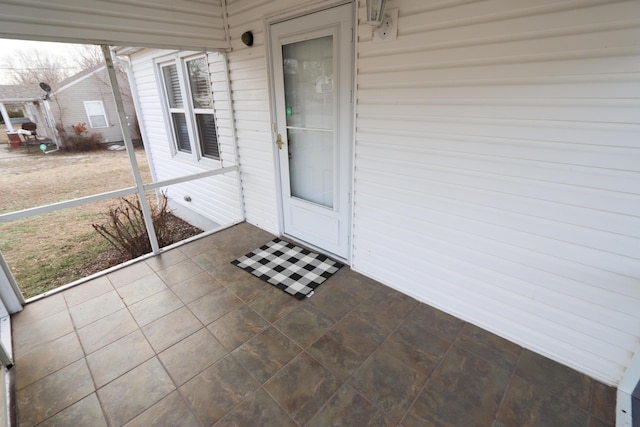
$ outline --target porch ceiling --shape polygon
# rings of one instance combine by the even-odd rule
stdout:
[[[143,2],[124,0],[117,2],[108,2],[96,0],[82,0],[50,2],[46,1],[18,2],[10,0],[0,0],[0,38],[49,41],[69,43],[151,47],[194,50],[222,50],[228,48],[228,40],[224,16],[224,3],[220,0],[186,0]]]
[[[0,102],[9,103],[13,102],[18,103],[36,101],[42,99],[43,92],[40,88],[27,85],[0,85]]]

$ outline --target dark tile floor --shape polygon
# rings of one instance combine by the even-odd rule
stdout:
[[[313,297],[300,302],[230,264],[231,260],[267,242],[272,236],[250,225],[242,224],[29,305],[13,318],[18,418],[21,426],[298,426],[487,426],[602,427],[614,425],[615,390],[561,365],[424,304],[349,270],[346,266],[318,289]]]

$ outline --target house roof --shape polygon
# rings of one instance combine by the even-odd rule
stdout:
[[[98,64],[96,65],[81,71],[71,76],[56,84],[55,85],[53,92],[58,92],[63,90],[90,76],[95,73],[100,71],[105,68],[105,64]]]
[[[0,102],[27,102],[42,99],[45,93],[43,91],[37,84],[32,85],[0,85]]]

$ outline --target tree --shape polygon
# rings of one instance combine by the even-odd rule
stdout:
[[[75,61],[78,65],[81,70],[88,69],[100,64],[104,64],[105,60],[101,48],[97,45],[76,45],[76,54]]]
[[[40,82],[45,82],[49,84],[55,84],[63,80],[80,69],[76,64],[72,65],[61,57],[51,55],[44,51],[36,49],[21,51],[7,59],[4,66],[9,74],[12,84],[22,85],[37,84]]]

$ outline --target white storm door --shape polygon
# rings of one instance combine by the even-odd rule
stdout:
[[[276,121],[274,135],[279,161],[284,233],[344,259],[349,259],[351,204],[352,131],[353,9],[351,3],[270,25],[270,43]]]

